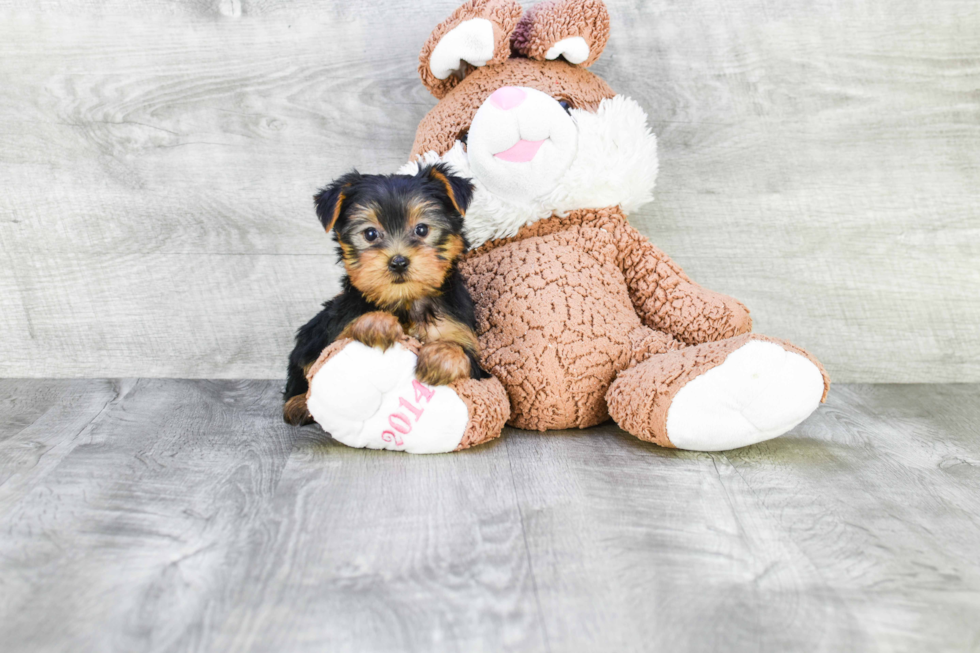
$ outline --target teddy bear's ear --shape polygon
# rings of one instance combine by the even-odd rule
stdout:
[[[607,9],[601,0],[553,0],[533,6],[525,13],[512,35],[512,46],[515,52],[536,60],[554,60],[562,57],[571,64],[587,67],[596,61],[606,44],[609,33],[609,17]]]
[[[479,67],[506,60],[511,54],[510,37],[522,14],[522,8],[516,0],[471,0],[460,7],[434,30],[422,49],[419,58],[419,73],[425,85],[435,97],[441,99],[460,81],[468,66]]]

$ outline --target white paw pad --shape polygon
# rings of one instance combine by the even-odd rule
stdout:
[[[803,356],[789,351],[775,343],[753,340],[728,355],[724,362],[687,383],[673,399],[667,417],[667,435],[676,448],[701,451],[720,451],[746,446],[777,437],[794,428],[818,407],[824,388],[823,376],[817,366]]]
[[[311,381],[307,407],[318,424],[336,440],[350,447],[394,450],[412,453],[441,453],[453,451],[461,442],[468,420],[468,411],[465,404],[453,390],[445,386],[428,386],[418,381],[414,374],[416,355],[398,343],[384,352],[353,341],[323,365]]]

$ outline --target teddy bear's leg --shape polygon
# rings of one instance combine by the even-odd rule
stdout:
[[[307,407],[316,422],[336,440],[351,447],[395,450],[413,453],[443,453],[470,447],[497,437],[509,416],[509,402],[504,388],[496,378],[479,381],[467,378],[448,385],[432,386],[421,383],[415,376],[415,365],[420,345],[416,340],[404,336],[394,345],[383,351],[345,338],[327,347],[308,373]]]
[[[825,398],[829,380],[820,363],[805,351],[787,342],[754,334],[746,334],[723,340],[689,347],[652,356],[619,374],[606,395],[610,415],[621,427],[637,437],[667,447],[705,451],[727,450],[752,444],[782,435],[804,420]]]

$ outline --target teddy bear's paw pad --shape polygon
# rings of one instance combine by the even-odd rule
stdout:
[[[674,397],[667,415],[667,435],[673,445],[681,449],[704,451],[728,450],[753,444],[780,436],[795,427],[814,411],[820,403],[824,388],[823,376],[817,366],[805,357],[789,351],[774,343],[754,340],[747,343],[732,353],[720,364],[687,383]]]
[[[465,404],[453,390],[446,386],[434,387],[423,384],[415,378],[416,355],[399,343],[384,351],[353,341],[326,362],[311,380],[307,407],[314,420],[336,440],[350,447],[394,450],[412,453],[441,453],[455,450],[460,444],[468,422],[468,411]]]

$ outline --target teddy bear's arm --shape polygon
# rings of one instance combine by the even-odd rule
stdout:
[[[610,225],[619,251],[618,262],[627,282],[631,299],[638,314],[647,326],[669,333],[684,342],[691,345],[720,340],[751,331],[752,323],[748,309],[735,299],[704,288],[692,281],[675,262],[623,219],[619,217]]]

